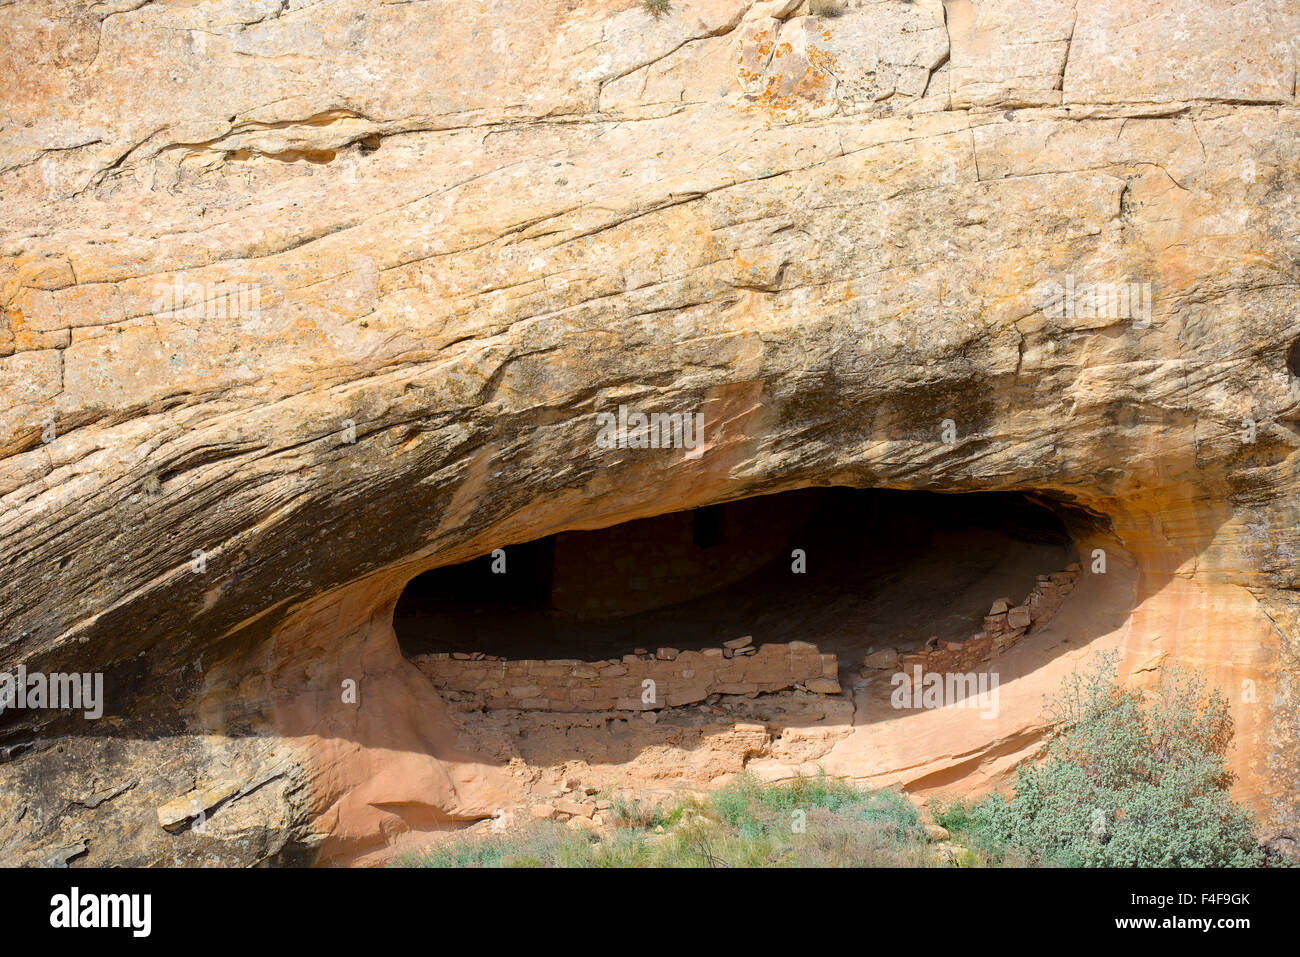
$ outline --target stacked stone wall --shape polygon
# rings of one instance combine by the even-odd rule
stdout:
[[[548,660],[511,660],[483,655],[459,654],[430,654],[411,659],[443,693],[466,705],[493,708],[579,712],[618,710],[640,711],[694,704],[714,695],[770,693],[794,688],[823,694],[839,694],[836,655],[820,653],[816,645],[798,641],[785,644],[747,645],[690,651],[661,648],[653,654],[627,655],[620,659],[589,661],[570,659]]]

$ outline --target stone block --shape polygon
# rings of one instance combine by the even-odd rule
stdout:
[[[895,649],[890,648],[874,652],[864,657],[861,665],[865,668],[871,670],[882,670],[896,668],[899,662],[899,655]]]
[[[723,694],[743,695],[757,693],[758,689],[755,684],[747,682],[720,682],[714,684],[712,687],[713,692]]]
[[[986,616],[983,620],[983,630],[989,633],[994,634],[1006,630],[1007,626],[1007,613],[999,613],[1001,614]]]
[[[829,677],[817,677],[806,680],[803,684],[808,691],[819,694],[837,694],[841,693],[841,687],[838,681]]]
[[[591,818],[594,814],[596,809],[594,804],[588,804],[566,799],[563,799],[555,802],[555,811],[577,817]]]

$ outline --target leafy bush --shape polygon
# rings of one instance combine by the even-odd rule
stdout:
[[[1055,723],[1041,762],[1019,769],[1010,799],[998,792],[979,802],[936,803],[935,820],[986,854],[991,862],[1009,863],[1007,852],[1018,852],[1030,864],[1127,867],[1254,866],[1264,863],[1251,813],[1233,803],[1227,790],[1233,779],[1226,766],[1226,753],[1234,732],[1227,702],[1217,689],[1207,691],[1198,672],[1173,665],[1152,692],[1118,686],[1114,679],[1117,654],[1098,655],[1087,672],[1072,674],[1048,705],[1048,717]]]
[[[658,19],[667,14],[670,10],[671,5],[669,0],[642,0],[642,6],[653,18]]]

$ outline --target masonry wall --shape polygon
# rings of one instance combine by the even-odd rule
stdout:
[[[981,670],[983,665],[1021,640],[1027,632],[1050,621],[1074,587],[1081,573],[1080,564],[1072,563],[1062,572],[1037,576],[1035,587],[1020,605],[1012,605],[1005,600],[998,600],[984,619],[982,630],[963,642],[938,642],[938,646],[902,656],[899,662],[905,674],[912,674],[914,667],[920,666],[922,673],[963,673]]]
[[[673,649],[659,649],[654,655],[628,655],[618,659],[589,662],[577,660],[510,660],[485,656],[437,654],[415,656],[412,660],[440,690],[470,704],[490,708],[584,712],[614,710],[642,711],[697,703],[714,694],[748,694],[798,688],[816,693],[839,693],[836,655],[820,653],[815,645],[800,641],[739,649],[719,648],[678,652]],[[653,680],[653,701],[643,702],[644,680]]]

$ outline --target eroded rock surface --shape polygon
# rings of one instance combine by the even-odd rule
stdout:
[[[811,753],[830,771],[916,789],[987,787],[1037,747],[1040,695],[1091,649],[1117,646],[1136,681],[1173,659],[1203,666],[1233,700],[1240,792],[1278,832],[1296,828],[1300,364],[1287,356],[1300,335],[1296,6],[1287,1],[852,0],[841,17],[815,18],[796,0],[684,0],[656,20],[632,0],[498,2],[19,0],[0,14],[0,666],[106,674],[105,718],[32,710],[0,715],[0,856],[18,863],[350,861],[408,833],[486,817],[518,796],[500,755],[469,751],[430,682],[398,650],[390,622],[398,593],[415,573],[541,536],[806,485],[1032,491],[1070,509],[1082,554],[1109,548],[1114,587],[1086,574],[1046,634],[1012,648],[997,719],[940,711],[890,714],[859,690],[853,732]],[[701,450],[599,449],[596,416],[620,406],[705,417]],[[755,770],[788,774],[801,758],[756,759]]]

